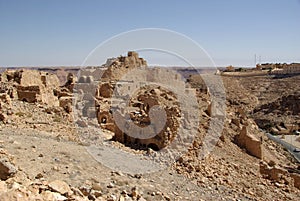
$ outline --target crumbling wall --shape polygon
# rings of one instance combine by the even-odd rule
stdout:
[[[31,103],[36,102],[44,103],[51,106],[58,106],[58,102],[57,97],[56,98],[53,90],[56,88],[59,88],[59,81],[56,75],[44,72],[40,72],[35,70],[28,70],[22,69],[24,70],[9,70],[3,73],[1,77],[2,82],[7,83],[14,83],[16,90],[17,98],[22,101],[26,101]]]
[[[241,130],[239,135],[236,138],[237,144],[241,147],[246,149],[248,153],[260,159],[263,159],[263,147],[260,140],[256,139],[253,135],[248,133],[247,131],[247,127],[245,126],[243,126],[242,130]]]
[[[122,76],[130,70],[136,68],[142,67],[147,65],[146,61],[139,57],[136,52],[128,52],[127,56],[122,56],[115,58],[109,62],[107,62],[107,69],[101,73],[102,76],[96,91],[95,95],[96,101],[95,105],[96,109],[96,114],[98,121],[102,128],[107,129],[114,132],[115,128],[111,110],[110,106],[111,104],[111,100],[115,87],[115,83],[120,80]],[[84,81],[84,78],[81,79]],[[80,86],[83,84],[79,85]],[[87,90],[82,90],[85,91]]]
[[[19,100],[24,101],[31,103],[37,102],[42,100],[40,98],[41,92],[41,87],[39,86],[18,86],[17,88],[17,92]]]
[[[64,86],[60,87],[60,81],[56,75],[51,73],[34,70],[23,69],[21,70],[7,70],[1,74],[1,92],[8,94],[12,98],[31,103],[38,103],[45,104],[49,106],[60,106],[64,107],[67,111],[71,112],[72,96],[72,92],[75,82],[75,77],[71,74],[68,75],[67,82]],[[68,107],[65,106],[68,105]]]
[[[7,116],[10,112],[8,111],[11,111],[11,98],[8,94],[4,92],[5,93],[1,92],[3,93],[0,93],[0,121],[5,122],[7,122]]]
[[[145,127],[150,126],[151,122],[149,115],[150,109],[155,106],[159,106],[163,108],[166,113],[166,120],[161,116],[156,116],[156,124],[160,123],[163,125],[154,125],[157,127],[163,127],[161,131],[157,131],[153,127],[153,131],[158,133],[155,136],[147,139],[143,139],[144,136],[138,137],[133,137],[125,131],[116,126],[115,131],[114,139],[120,142],[134,146],[149,147],[155,150],[159,150],[167,146],[174,139],[177,134],[177,130],[179,126],[180,112],[178,103],[174,94],[166,90],[159,87],[155,88],[149,86],[140,90],[138,94],[132,98],[130,102],[129,107],[131,107],[130,118],[134,124],[129,124],[120,126],[123,128],[127,127],[127,129],[133,131],[133,133],[140,133],[140,135],[148,135],[142,132],[141,128]],[[133,128],[128,128],[129,125]],[[134,126],[137,125],[138,127]]]
[[[113,97],[114,92],[118,95],[121,91],[115,91],[117,82],[122,83],[129,83],[134,80],[121,80],[123,76],[131,70],[137,68],[145,68],[147,65],[146,61],[138,56],[137,52],[128,52],[127,56],[121,56],[111,61],[107,69],[103,74],[102,79],[96,91],[96,100],[97,116],[98,122],[102,128],[114,132],[113,139],[129,146],[143,148],[149,147],[155,150],[161,149],[168,145],[174,139],[177,134],[177,130],[179,126],[180,112],[179,105],[175,95],[171,92],[165,89],[155,86],[140,87],[140,86],[128,85],[128,92],[130,87],[134,87],[137,91],[134,95],[131,96],[128,107],[131,110],[125,112],[128,112],[131,120],[132,125],[126,121],[121,123],[125,125],[117,125],[112,112],[119,108],[112,108],[111,106],[112,101],[119,101],[122,105],[122,99],[118,100],[114,100],[118,97]],[[145,139],[136,135],[133,136],[131,133],[126,133],[123,128],[125,127],[134,133],[144,135],[144,133],[140,133],[143,129],[151,124],[149,113],[153,106],[160,106],[166,111],[166,122],[161,120],[163,128],[153,137]],[[120,115],[123,115],[124,111],[120,111]],[[149,74],[149,80],[152,75]],[[119,116],[120,118],[124,118],[124,116]],[[160,117],[156,117],[158,120]],[[154,73],[159,73],[155,71]]]
[[[102,77],[103,80],[118,80],[126,73],[135,68],[141,67],[145,67],[147,66],[147,62],[144,59],[140,58],[139,59],[138,53],[131,51],[129,53],[128,51],[127,57],[125,56],[121,56],[119,57],[113,62],[112,63],[104,73]]]

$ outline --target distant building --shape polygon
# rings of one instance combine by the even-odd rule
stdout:
[[[264,63],[260,65],[261,70],[271,70],[276,68],[275,64],[276,65],[277,64],[269,63]]]
[[[274,74],[300,74],[300,63],[293,63],[289,64],[283,63],[285,64],[279,64],[281,65],[276,64],[275,68],[273,68],[271,73]]]
[[[229,66],[227,66],[225,71],[228,72],[234,72],[235,70],[235,68],[231,65]]]

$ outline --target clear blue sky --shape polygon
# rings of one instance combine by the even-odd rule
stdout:
[[[149,1],[139,0],[116,1],[92,0],[18,0],[0,0],[0,66],[80,65],[88,54],[101,42],[117,34],[137,28],[165,28],[181,33],[191,38],[201,45],[210,55],[218,66],[225,66],[230,64],[250,66],[254,64],[254,54],[261,55],[262,62],[300,62],[300,0],[193,0],[187,1],[171,0],[153,0]],[[150,61],[151,64],[158,61]]]

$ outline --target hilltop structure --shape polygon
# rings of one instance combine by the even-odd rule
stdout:
[[[180,112],[178,103],[174,94],[166,89],[156,86],[143,86],[143,83],[135,81],[143,76],[147,76],[147,80],[155,79],[156,75],[160,73],[160,69],[148,69],[147,75],[145,75],[139,71],[134,71],[139,69],[142,70],[147,68],[147,63],[144,59],[140,58],[136,52],[128,52],[127,56],[120,56],[112,62],[110,64],[104,72],[96,93],[96,98],[97,118],[100,125],[103,128],[114,132],[113,139],[127,145],[143,148],[150,147],[155,150],[161,149],[168,145],[173,140],[176,135],[179,124]],[[160,106],[166,111],[166,123],[158,116],[154,119],[158,120],[155,125],[165,123],[159,132],[154,136],[146,139],[143,135],[147,135],[147,133],[156,132],[158,128],[151,127],[151,108],[155,106]],[[130,111],[124,111],[122,105],[126,104],[126,100],[128,95],[132,96],[128,103],[127,108]],[[124,119],[127,112],[128,112],[129,116],[126,121],[121,121]],[[142,129],[140,128],[147,128],[144,132],[137,135]],[[116,117],[120,120],[119,124],[116,123]],[[132,95],[132,91],[138,91]],[[133,70],[136,74],[131,73]],[[131,74],[128,77],[127,73]]]

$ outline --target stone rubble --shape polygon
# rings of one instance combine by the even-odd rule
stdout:
[[[161,141],[150,140],[146,141],[139,140],[138,145],[146,144],[145,150],[133,149],[139,147],[131,146],[126,147],[121,143],[134,144],[136,140],[128,137],[124,140],[125,133],[117,131],[110,112],[110,103],[116,82],[122,79],[122,75],[136,68],[145,68],[148,64],[134,52],[129,52],[127,56],[110,60],[109,65],[102,70],[87,72],[77,79],[72,73],[67,76],[66,83],[61,86],[56,76],[49,73],[27,70],[9,70],[1,74],[0,103],[0,200],[133,200],[297,200],[300,195],[300,165],[279,145],[269,140],[259,128],[268,128],[281,134],[285,132],[289,133],[299,129],[299,115],[297,108],[299,95],[297,86],[290,84],[299,82],[299,77],[286,78],[280,81],[262,77],[250,78],[222,77],[226,92],[226,115],[223,131],[210,154],[203,158],[199,158],[199,152],[212,118],[210,95],[205,84],[196,76],[191,76],[188,80],[188,87],[195,91],[199,105],[199,132],[190,147],[166,170],[151,174],[134,175],[113,171],[95,161],[85,150],[86,144],[79,139],[79,133],[94,142],[107,132],[99,129],[113,131],[114,138],[121,138],[111,145],[134,154],[154,154],[156,149],[167,147],[173,136],[178,134],[179,123],[184,114],[177,102],[175,95],[164,88],[144,87],[130,99],[131,108],[130,117],[138,125],[149,124],[149,108],[153,105],[162,105],[167,111],[168,125],[162,130]],[[97,83],[90,89],[96,93],[96,100],[89,97],[81,97],[89,104],[83,105],[78,104],[73,107],[75,93],[83,92],[93,82]],[[72,116],[81,105],[83,109],[83,118],[74,120]],[[99,125],[83,121],[95,115]],[[91,75],[96,71],[99,77]],[[91,130],[92,124],[96,130]],[[105,78],[100,82],[101,77]]]

